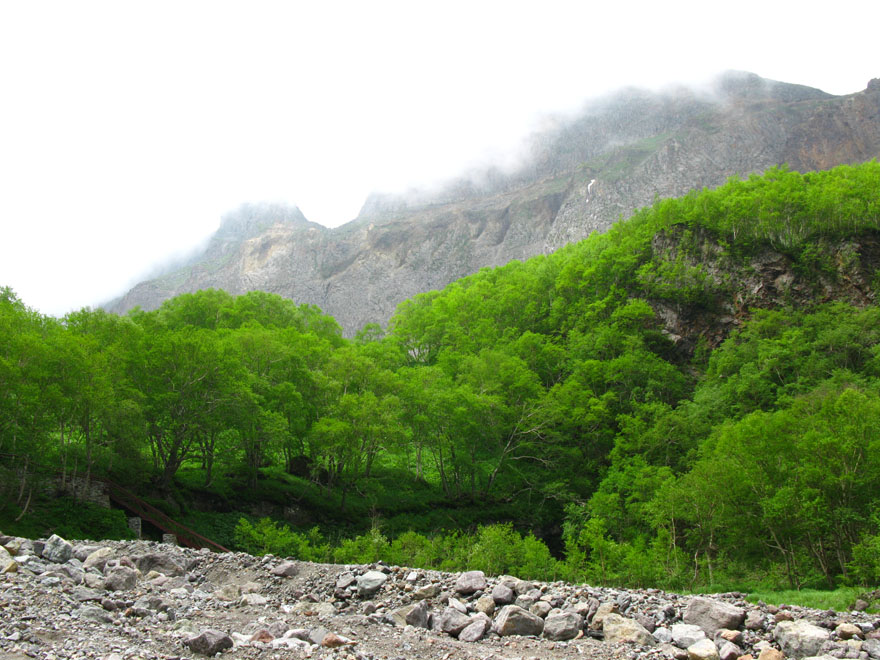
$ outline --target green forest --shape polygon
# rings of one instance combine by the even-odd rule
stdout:
[[[513,572],[523,577],[676,589],[823,588],[880,584],[880,309],[874,303],[880,281],[880,164],[872,163],[803,174],[780,168],[674,199],[658,200],[606,232],[549,254],[478,273],[402,303],[386,328],[366,326],[351,340],[320,309],[257,291],[236,297],[218,289],[178,296],[154,311],[135,310],[122,318],[90,307],[55,319],[32,310],[8,288],[0,290],[0,530],[32,536],[57,531],[88,537],[126,535],[122,512],[102,512],[58,494],[55,484],[69,475],[120,482],[160,509],[227,547],[326,561],[387,561],[400,564]]]

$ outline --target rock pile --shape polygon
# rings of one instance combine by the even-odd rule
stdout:
[[[478,570],[455,574],[376,564],[369,566],[318,565],[270,556],[259,558],[240,553],[218,554],[147,542],[70,543],[57,536],[36,541],[0,535],[0,658],[144,660],[216,656],[235,658],[328,658],[358,660],[386,658],[573,658],[714,660],[804,658],[822,657],[880,660],[880,617],[862,612],[841,613],[749,604],[739,592],[691,598],[655,590],[626,590],[521,580],[512,576],[488,577]]]

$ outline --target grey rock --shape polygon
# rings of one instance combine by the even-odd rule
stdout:
[[[529,611],[534,614],[542,618],[546,618],[546,617],[553,608],[548,602],[544,601],[537,601],[530,606]]]
[[[812,624],[805,620],[781,621],[774,630],[773,637],[778,642],[783,653],[788,657],[799,658],[816,655],[830,636],[830,631]]]
[[[134,559],[135,566],[143,573],[145,574],[151,571],[156,571],[170,577],[175,577],[183,575],[186,571],[184,564],[176,558],[166,553],[148,553]]]
[[[750,610],[747,615],[743,626],[748,630],[759,631],[764,630],[766,626],[765,621],[765,617],[762,612],[755,610]]]
[[[593,630],[602,630],[605,617],[610,613],[619,614],[616,603],[610,602],[600,604],[591,618],[589,626]]]
[[[487,581],[483,571],[468,571],[459,575],[455,585],[455,591],[464,595],[468,595],[486,589],[487,585]]]
[[[618,614],[611,612],[603,617],[603,624],[604,641],[611,643],[628,643],[637,644],[643,646],[652,646],[656,644],[656,640],[643,626],[633,619],[626,618]]]
[[[72,595],[74,599],[80,602],[95,601],[100,601],[103,597],[96,591],[82,586],[78,586],[73,589]]]
[[[455,609],[463,614],[468,614],[468,607],[463,603],[457,599],[449,597],[448,602],[448,606]]]
[[[480,640],[491,627],[492,623],[488,616],[484,615],[478,615],[473,618],[470,623],[458,634],[458,639],[465,642],[476,642]]]
[[[745,610],[723,602],[700,597],[694,597],[689,602],[683,616],[683,621],[688,624],[698,625],[709,637],[714,636],[715,632],[721,628],[738,629],[742,624],[745,618]]]
[[[46,542],[42,550],[42,557],[54,563],[63,563],[69,560],[73,554],[73,546],[58,535],[53,534]]]
[[[724,641],[720,646],[718,650],[718,655],[720,660],[736,660],[744,654],[744,651],[737,645],[729,641]]]
[[[512,604],[516,598],[515,593],[512,588],[505,584],[498,584],[492,589],[491,596],[494,602],[498,605],[505,605]]]
[[[371,570],[362,575],[357,578],[357,592],[359,597],[370,597],[376,593],[384,585],[388,578],[386,574],[379,571]]]
[[[868,654],[871,658],[880,659],[880,639],[873,638],[869,638],[864,641],[862,646],[862,650]]]
[[[515,605],[506,605],[501,610],[494,620],[493,628],[496,633],[502,636],[517,635],[541,635],[544,627],[544,620],[537,616]]]
[[[443,632],[455,637],[471,623],[471,618],[452,607],[446,607],[436,620],[436,627]]]
[[[271,570],[271,574],[280,577],[292,577],[298,574],[299,570],[297,563],[292,561],[285,561],[280,564]]]
[[[413,592],[413,598],[418,599],[435,598],[441,593],[441,589],[439,585],[431,584],[422,587]]]
[[[649,632],[653,633],[656,628],[656,624],[655,620],[651,617],[640,613],[635,613],[632,617],[642,625]]]
[[[231,637],[225,633],[215,629],[205,629],[197,636],[186,639],[183,643],[194,652],[208,656],[212,656],[222,651],[233,647],[233,641]]]
[[[672,644],[673,638],[670,629],[663,627],[658,627],[651,633],[657,641],[662,644]]]
[[[95,569],[99,571],[103,571],[106,565],[107,561],[115,556],[115,551],[108,547],[101,547],[97,548],[87,556],[83,564],[83,568],[87,570],[91,569]]]
[[[99,623],[108,624],[113,622],[113,618],[111,614],[102,608],[94,606],[83,606],[78,611],[78,615],[81,620]]]
[[[572,639],[577,636],[580,631],[583,627],[583,617],[575,612],[550,613],[544,621],[543,633],[544,637],[553,641],[562,641]]]
[[[481,612],[491,617],[494,613],[496,608],[496,604],[493,598],[488,595],[483,595],[475,601],[474,608],[476,611]]]
[[[680,648],[686,649],[690,646],[703,639],[707,638],[706,633],[698,626],[690,624],[674,624],[670,630],[673,643]]]
[[[240,600],[240,604],[244,606],[260,606],[268,604],[268,599],[263,595],[256,593],[245,593]]]
[[[105,573],[105,586],[108,591],[122,591],[132,589],[136,586],[137,580],[137,571],[126,566],[116,566]]]
[[[412,606],[406,614],[404,618],[406,624],[421,628],[429,628],[430,624],[430,614],[428,604],[425,600],[421,600],[421,601]]]

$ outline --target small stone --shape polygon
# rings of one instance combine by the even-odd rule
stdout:
[[[673,643],[680,648],[686,649],[699,641],[706,638],[706,634],[702,629],[695,625],[689,624],[676,624],[671,627],[670,631]]]
[[[342,646],[353,644],[352,640],[338,635],[332,632],[328,632],[323,638],[320,645],[326,648],[338,648]]]
[[[199,653],[208,656],[212,656],[222,651],[233,647],[233,641],[229,635],[218,630],[212,629],[205,629],[198,635],[194,637],[186,639],[183,643],[195,653]]]
[[[734,643],[729,641],[723,641],[718,650],[718,653],[720,660],[736,660],[743,655],[742,649]]]
[[[265,596],[255,593],[248,593],[243,595],[240,600],[240,605],[247,606],[261,606],[267,604],[268,600]]]
[[[764,615],[760,611],[752,610],[748,612],[745,620],[744,627],[748,630],[756,631],[765,629]]]
[[[93,606],[83,606],[78,610],[78,615],[81,620],[107,624],[113,622],[113,617],[105,609]]]
[[[546,618],[546,617],[552,609],[552,607],[549,602],[543,601],[536,601],[529,609],[530,612],[542,618]]]
[[[488,595],[483,595],[475,602],[474,607],[477,612],[481,612],[491,617],[494,614],[496,606],[494,599]]]

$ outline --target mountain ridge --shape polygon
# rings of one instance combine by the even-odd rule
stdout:
[[[169,297],[206,288],[222,288],[236,295],[257,289],[316,305],[337,319],[349,336],[368,323],[385,324],[400,302],[418,293],[440,288],[475,271],[550,252],[607,227],[658,197],[671,197],[784,163],[799,171],[826,169],[839,164],[862,162],[880,156],[880,81],[872,80],[864,91],[838,97],[807,87],[767,80],[749,73],[727,72],[706,89],[651,92],[629,88],[590,103],[580,115],[530,137],[522,164],[509,171],[488,168],[477,176],[456,179],[435,190],[417,190],[401,196],[372,195],[355,220],[332,230],[308,221],[296,207],[266,204],[246,205],[227,215],[203,252],[184,265],[139,284],[105,308],[121,314],[135,306],[153,310]]]

